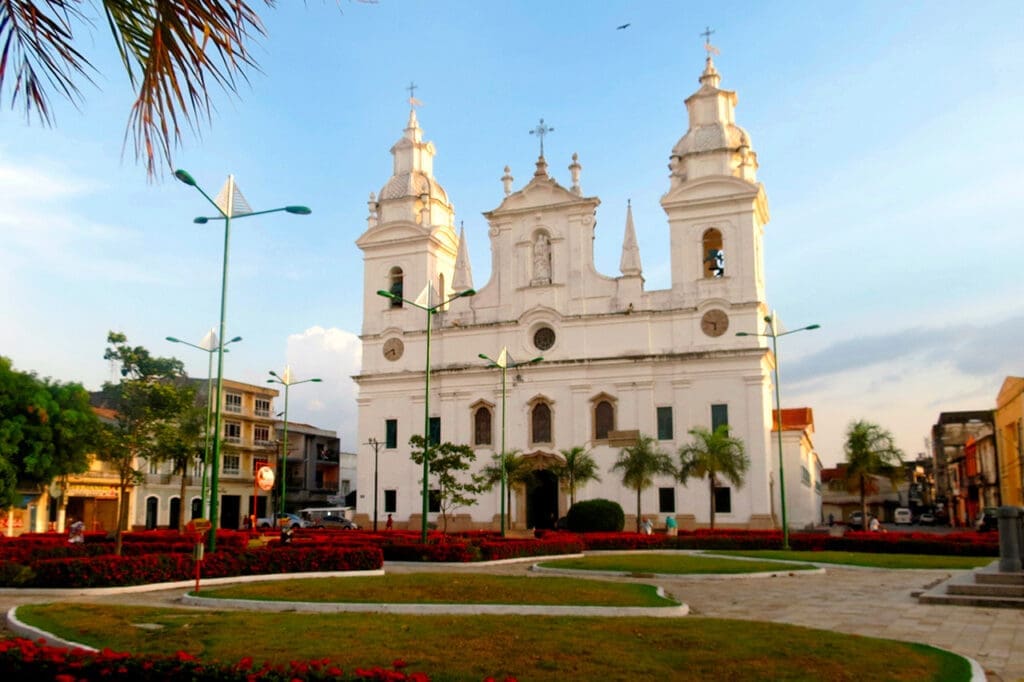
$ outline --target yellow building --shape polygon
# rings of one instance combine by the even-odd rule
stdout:
[[[1009,376],[1004,381],[998,395],[995,416],[995,423],[997,438],[1001,503],[1005,505],[1024,506],[1024,473],[1021,468],[1024,464],[1024,377]]]

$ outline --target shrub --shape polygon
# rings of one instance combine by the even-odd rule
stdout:
[[[624,526],[625,518],[622,508],[618,503],[604,499],[596,499],[578,502],[571,507],[567,515],[567,525],[569,530],[575,532],[621,532]]]
[[[10,561],[0,561],[0,587],[22,587],[30,583],[35,577],[34,571],[28,566]]]

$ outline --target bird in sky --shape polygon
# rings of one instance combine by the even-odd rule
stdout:
[[[619,25],[616,30],[622,30],[627,28],[632,24],[628,23],[624,23],[626,24]]]

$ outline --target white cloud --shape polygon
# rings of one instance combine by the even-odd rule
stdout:
[[[290,418],[337,431],[344,450],[353,451],[356,445],[357,429],[357,387],[351,376],[359,373],[361,365],[361,342],[356,334],[341,329],[313,326],[298,334],[289,335],[287,342],[287,359],[296,381],[317,377],[322,379],[322,383],[299,387],[290,393]]]

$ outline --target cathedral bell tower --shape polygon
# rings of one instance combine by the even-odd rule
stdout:
[[[388,338],[400,338],[403,332],[421,330],[425,325],[423,313],[409,305],[377,295],[377,291],[384,290],[406,299],[428,301],[432,304],[450,296],[459,243],[454,227],[454,209],[446,192],[433,175],[434,144],[424,140],[415,109],[411,108],[403,136],[392,146],[393,174],[377,195],[371,192],[368,202],[367,228],[355,243],[364,252],[363,367],[391,366],[386,361],[398,361],[402,353],[393,351],[385,357],[383,347]],[[391,341],[392,350],[401,347],[402,343]]]
[[[713,306],[719,315],[743,318],[730,328],[755,330],[765,298],[762,246],[763,227],[769,220],[768,203],[764,188],[756,179],[757,159],[746,131],[735,123],[736,92],[719,88],[720,78],[709,52],[699,89],[685,100],[689,121],[687,132],[672,149],[670,160],[670,189],[660,200],[670,225],[672,296],[675,306],[703,309]]]

